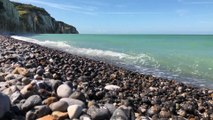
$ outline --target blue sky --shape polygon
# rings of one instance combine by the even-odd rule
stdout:
[[[213,0],[12,0],[19,2],[26,3],[45,8],[52,16],[58,20],[63,21],[76,27],[80,33],[87,34],[213,34]]]

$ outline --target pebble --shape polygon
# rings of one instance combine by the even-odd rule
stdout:
[[[10,96],[19,89],[14,85],[12,86],[10,86],[10,87],[3,90],[2,93],[6,95]]]
[[[50,115],[46,115],[46,116],[36,119],[39,120],[57,120],[53,117],[55,116]]]
[[[59,80],[52,80],[52,79],[48,81],[45,81],[50,87],[51,85],[52,91],[57,92],[57,88],[63,83]]]
[[[46,99],[42,101],[42,104],[48,105],[48,106],[52,103],[57,102],[59,100],[55,97],[50,97],[46,98]]]
[[[0,74],[0,82],[5,82],[5,80],[2,74]]]
[[[85,103],[79,100],[70,98],[61,98],[60,101],[65,101],[69,106],[72,105],[78,105],[82,107],[83,108],[85,108]]]
[[[50,109],[53,111],[57,111],[66,112],[67,109],[69,105],[68,106],[67,102],[63,101],[59,101],[55,102],[49,105]]]
[[[116,107],[112,104],[107,103],[103,106],[108,109],[111,115],[113,114],[116,109]]]
[[[23,78],[21,79],[23,80],[21,80],[24,85],[30,84],[31,80],[29,78],[25,77]]]
[[[83,108],[81,106],[77,105],[71,105],[67,108],[68,114],[70,119],[78,118],[82,112]]]
[[[13,104],[17,103],[23,98],[20,92],[19,91],[15,91],[10,97],[11,103]]]
[[[36,92],[35,88],[35,84],[31,83],[23,87],[23,90],[22,88],[20,92],[24,98],[27,98],[32,95],[36,94],[35,90]]]
[[[117,108],[110,119],[111,120],[135,120],[135,116],[131,108],[124,106],[119,106],[121,107]]]
[[[42,69],[38,69],[36,72],[37,75],[42,76],[44,74],[45,70],[41,68]]]
[[[86,102],[86,98],[84,94],[82,92],[76,91],[72,93],[70,97],[71,98],[80,100],[84,102]]]
[[[119,86],[115,85],[106,85],[104,88],[107,90],[112,91],[119,90],[121,88]]]
[[[92,120],[90,116],[85,114],[83,115],[81,115],[79,119],[82,120]]]
[[[53,75],[49,72],[45,72],[44,75],[45,79],[46,78],[52,79],[53,77]]]
[[[34,119],[39,118],[49,114],[50,112],[51,114],[51,111],[49,107],[45,105],[39,105],[41,106],[36,106],[31,110],[26,113],[26,120],[36,120]]]
[[[35,106],[41,104],[42,100],[39,95],[33,95],[28,98],[26,100],[22,106],[21,105],[22,110],[27,111],[31,109]]]
[[[27,112],[25,116],[25,120],[35,120],[37,118],[36,115],[33,110],[31,110]]]
[[[63,112],[57,111],[53,111],[52,114],[53,117],[58,120],[64,120],[64,119],[68,118],[68,112]]]
[[[37,74],[35,76],[34,74],[34,79],[37,80],[42,80],[43,79],[42,76],[41,76]]]
[[[29,71],[26,69],[22,67],[16,67],[13,71],[12,73],[15,74],[19,74],[24,76],[28,76],[29,75]]]
[[[106,108],[97,108],[99,107],[92,105],[94,106],[89,107],[88,111],[87,109],[87,114],[90,115],[93,120],[100,120],[109,119],[110,117],[110,113],[108,109]]]
[[[36,114],[36,118],[38,118],[42,117],[51,113],[51,112],[50,108],[46,105],[38,105],[40,106],[35,106],[34,109],[34,114]]]
[[[9,97],[1,93],[0,94],[0,118],[2,118],[6,112],[8,112],[10,109],[10,101]]]
[[[68,85],[67,84],[64,84],[60,85],[57,89],[57,95],[60,97],[65,98],[69,97],[72,93],[72,88]]]
[[[5,76],[5,79],[6,81],[15,79],[15,78],[14,74],[9,74]]]
[[[161,118],[170,118],[171,116],[170,112],[165,110],[161,110],[159,114]]]

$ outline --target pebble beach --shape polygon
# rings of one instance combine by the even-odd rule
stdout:
[[[206,88],[199,88],[191,85],[187,85],[177,81],[154,77],[151,75],[146,75],[121,68],[103,61],[94,60],[84,57],[74,55],[61,51],[45,47],[35,44],[14,39],[7,36],[0,36],[0,120],[213,120],[213,90]]]

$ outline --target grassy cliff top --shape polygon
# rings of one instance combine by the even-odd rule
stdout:
[[[32,13],[33,12],[40,13],[44,15],[49,15],[49,14],[45,9],[31,5],[32,4],[25,4],[14,2],[12,2],[18,11],[21,17],[22,16],[26,14]]]

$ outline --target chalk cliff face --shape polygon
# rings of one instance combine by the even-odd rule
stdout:
[[[0,0],[0,32],[25,33],[70,33],[77,34],[78,32],[75,27],[72,26],[56,20],[50,16],[50,14],[42,8],[37,7],[30,5],[18,3],[11,2],[8,0]]]
[[[0,0],[0,32],[18,32],[19,30],[19,26],[20,22],[19,19],[19,15],[18,11],[17,11],[12,3],[8,0]]]

